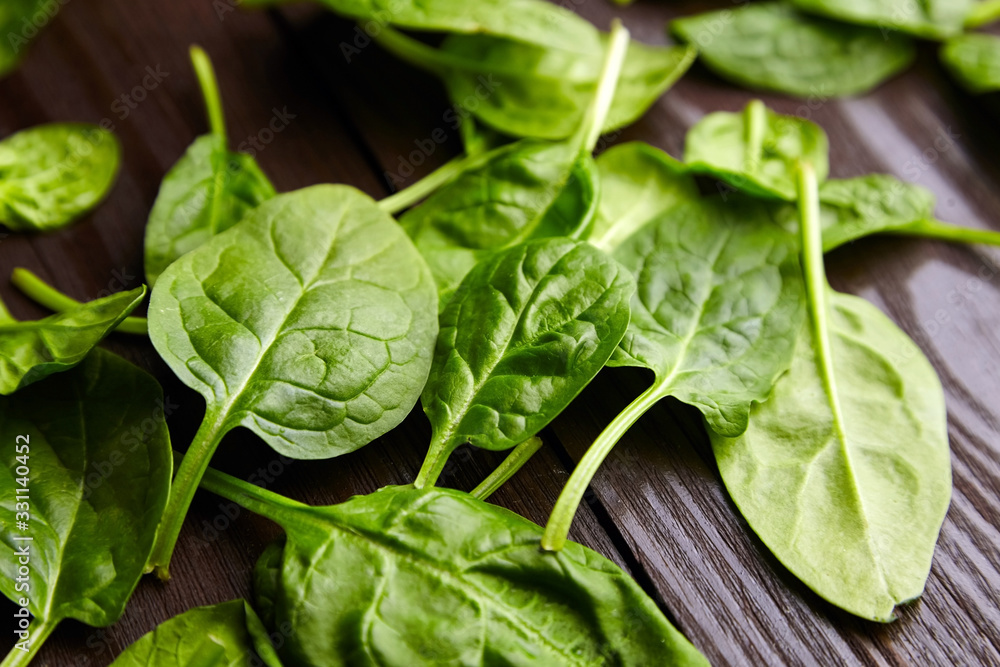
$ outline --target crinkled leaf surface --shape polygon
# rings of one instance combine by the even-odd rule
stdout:
[[[938,377],[917,346],[876,308],[856,297],[831,293],[829,328],[837,390],[832,396],[826,392],[810,325],[802,327],[791,371],[779,380],[772,397],[752,410],[748,431],[738,439],[711,437],[719,468],[731,496],[755,532],[782,563],[820,596],[856,615],[878,621],[892,621],[894,606],[920,596],[929,572],[935,543],[949,503],[951,484],[944,397]],[[834,403],[838,405],[843,420],[835,419]]]
[[[846,22],[872,26],[889,35],[892,31],[899,31],[933,39],[944,38],[961,32],[967,17],[977,0],[791,0],[793,5],[802,10]]]
[[[629,300],[636,288],[630,274],[610,257],[585,242],[562,239],[547,239],[519,245],[482,262],[467,276],[441,316],[441,328],[432,369],[421,401],[433,427],[432,449],[438,444],[449,452],[465,442],[493,450],[508,449],[533,436],[569,404],[605,364],[629,326]]]
[[[654,390],[659,397],[672,396],[701,410],[712,430],[733,436],[744,431],[752,402],[766,400],[776,380],[790,365],[794,342],[806,311],[795,237],[774,225],[766,206],[747,199],[740,204],[707,198],[703,202],[679,204],[639,231],[619,247],[614,256],[635,275],[637,286],[629,329],[609,365],[647,367],[655,373]]]
[[[153,344],[177,375],[204,396],[208,404],[206,421],[215,420],[220,434],[240,424],[254,431],[278,451],[293,458],[327,458],[357,449],[396,426],[414,405],[426,379],[437,329],[436,302],[432,280],[423,261],[399,226],[366,195],[347,186],[315,186],[273,198],[250,213],[243,221],[172,264],[160,278],[150,304],[150,334]]]
[[[11,72],[19,63],[27,51],[30,42],[38,31],[35,23],[36,15],[45,18],[47,23],[53,12],[58,11],[61,7],[60,3],[53,4],[50,0],[4,0],[0,7],[0,77],[2,77]],[[27,35],[26,23],[33,30]]]
[[[601,186],[601,194],[596,217],[587,238],[590,243],[610,253],[625,240],[648,223],[680,203],[696,201],[701,198],[697,184],[688,173],[684,165],[660,150],[642,142],[633,142],[614,146],[600,155],[596,160]]]
[[[263,665],[270,667],[281,667],[281,663],[270,642],[265,628],[251,607],[242,599],[209,606],[197,607],[166,621],[134,643],[112,663],[112,667],[256,667]]]
[[[795,178],[796,165],[800,160],[812,164],[822,182],[829,172],[828,140],[824,131],[814,123],[797,117],[780,115],[766,108],[758,101],[752,101],[742,113],[718,112],[707,115],[691,129],[686,138],[685,161],[691,171],[716,178],[731,186],[754,196],[796,201]]]
[[[67,370],[77,365],[142,302],[146,293],[145,286],[134,290],[119,293],[84,304],[77,308],[36,321],[0,320],[0,394],[6,395],[55,373]]]
[[[96,206],[111,189],[120,165],[121,150],[118,140],[113,134],[95,126],[83,124],[50,124],[27,129],[0,141],[0,224],[17,231],[47,231],[64,227]]]
[[[163,392],[153,377],[111,353],[96,349],[77,368],[0,399],[0,448],[4,464],[0,469],[3,511],[0,516],[0,590],[14,601],[25,594],[14,590],[17,562],[14,552],[22,545],[13,538],[24,534],[14,525],[17,458],[14,445],[21,434],[30,438],[31,572],[30,611],[48,625],[69,617],[99,628],[116,622],[142,574],[167,497],[172,471],[172,453],[164,416]]]
[[[600,555],[573,542],[557,553],[539,550],[541,528],[517,515],[475,499],[459,491],[433,488],[389,487],[336,506],[315,508],[291,503],[263,508],[264,514],[279,522],[288,533],[279,566],[274,548],[266,552],[264,581],[271,580],[276,624],[289,623],[293,631],[279,653],[288,664],[333,666],[366,664],[387,666],[528,664],[551,665],[703,665],[708,664],[625,572]]]
[[[1000,90],[1000,37],[986,34],[967,34],[950,39],[941,49],[941,60],[955,78],[972,93],[986,93]]]
[[[515,40],[476,34],[449,36],[442,45],[442,52],[452,65],[444,70],[443,76],[453,101],[458,105],[473,99],[479,101],[471,111],[487,125],[513,136],[559,139],[571,136],[581,124],[586,109],[595,92],[605,56],[607,39],[601,38],[605,48],[586,53],[523,43]],[[690,66],[696,55],[693,49],[682,47],[654,47],[631,41],[604,130],[608,131],[630,124],[639,118]]]
[[[406,213],[400,221],[428,263],[438,285],[441,305],[445,305],[463,278],[475,264],[497,252],[532,239],[555,237],[577,238],[585,234],[597,209],[598,185],[593,159],[571,142],[553,142],[523,140],[494,150],[437,191],[422,204]]]
[[[225,138],[209,133],[198,138],[165,177],[151,212],[145,238],[145,263],[147,279],[151,285],[170,264],[184,254],[198,247],[210,238],[239,222],[247,212],[275,195],[275,190],[252,156],[227,150]]]
[[[916,53],[912,40],[895,32],[886,34],[874,28],[837,22],[804,14],[783,3],[755,3],[676,20],[669,25],[672,32],[686,42],[698,48],[700,57],[709,68],[728,80],[753,88],[778,91],[806,98],[824,98],[864,93],[913,63]]]

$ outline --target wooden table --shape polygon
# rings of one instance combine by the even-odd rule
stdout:
[[[925,241],[879,238],[857,243],[829,257],[833,285],[872,300],[917,340],[941,375],[947,395],[954,473],[954,498],[941,535],[925,595],[889,626],[860,621],[821,601],[779,565],[740,517],[724,490],[697,413],[668,400],[634,427],[598,474],[570,535],[626,567],[714,664],[1000,664],[1000,252]],[[346,62],[340,44],[357,38],[353,25],[306,6],[271,12],[243,12],[235,0],[150,2],[73,0],[41,36],[20,71],[0,82],[0,136],[47,121],[112,121],[126,151],[123,173],[106,204],[68,230],[45,236],[8,235],[0,242],[0,291],[15,315],[27,319],[44,313],[11,289],[5,278],[15,266],[26,266],[81,300],[141,283],[144,224],[163,175],[207,124],[186,51],[191,42],[204,45],[217,64],[233,146],[260,134],[277,112],[289,116],[290,124],[259,151],[258,158],[281,192],[321,182],[349,183],[378,198],[387,194],[387,176],[416,161],[410,182],[459,152],[459,138],[444,114],[448,106],[440,84],[368,45]],[[939,198],[939,218],[971,226],[1000,227],[1000,137],[995,100],[969,97],[948,80],[927,44],[916,68],[863,99],[798,101],[766,95],[766,103],[786,113],[805,112],[831,134],[833,175],[839,178],[885,171],[929,187]],[[141,583],[122,621],[102,631],[65,621],[43,651],[36,665],[103,665],[159,622],[190,607],[250,595],[250,568],[278,528],[247,513],[228,517],[219,498],[201,492],[187,520],[167,586],[149,577]],[[355,454],[324,462],[281,464],[274,453],[246,431],[228,436],[214,465],[241,477],[270,466],[271,488],[308,503],[327,504],[413,479],[428,441],[429,427],[418,409],[401,427]],[[546,446],[493,500],[542,524],[573,464],[612,416],[651,379],[639,371],[607,369],[543,435]],[[679,156],[686,130],[707,111],[740,109],[752,95],[722,82],[698,66],[616,141],[643,140]],[[107,345],[160,377],[175,410],[169,419],[175,445],[183,450],[202,418],[203,401],[176,381],[147,342],[116,334]],[[710,5],[649,2],[621,10],[602,0],[564,0],[602,28],[619,13],[638,40],[663,44],[666,19]],[[469,489],[499,461],[498,455],[462,449],[442,483]],[[428,155],[419,152],[438,127],[448,138]]]

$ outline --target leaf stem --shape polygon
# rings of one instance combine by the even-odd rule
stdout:
[[[155,543],[146,568],[147,572],[156,571],[159,578],[165,581],[169,579],[169,563],[183,524],[194,495],[225,432],[225,415],[206,414],[205,418],[176,471],[172,484],[170,494],[157,534]]]
[[[27,667],[48,638],[58,625],[58,621],[54,622],[44,620],[40,620],[36,617],[32,619],[28,629],[29,635],[28,650],[18,649],[15,645],[0,664],[0,667]]]
[[[888,230],[889,233],[909,235],[952,242],[984,244],[985,245],[1000,246],[1000,232],[995,231],[957,226],[934,220],[923,220],[895,230]]]
[[[205,51],[200,47],[195,45],[190,48],[190,57],[201,88],[212,133],[221,138],[223,142],[228,143],[221,97],[215,72],[211,61]]]
[[[48,284],[30,270],[21,267],[13,269],[10,282],[27,296],[37,303],[56,312],[63,312],[77,308],[85,304],[62,293]],[[125,318],[115,330],[121,333],[137,335],[146,335],[148,331],[148,323],[146,318],[129,316]]]
[[[433,487],[437,482],[456,446],[448,440],[435,437],[431,442],[428,452],[413,484],[415,488]]]
[[[564,546],[573,520],[587,488],[598,469],[614,447],[637,420],[656,404],[663,396],[662,383],[657,382],[626,407],[605,429],[594,442],[577,465],[561,493],[549,518],[541,543],[543,550],[558,551]]]
[[[541,447],[543,443],[539,437],[533,437],[518,445],[505,459],[498,468],[479,484],[470,494],[477,499],[485,500],[490,496],[520,470]]]
[[[6,305],[0,297],[0,324],[7,324],[16,323],[17,319],[13,317]]]
[[[762,101],[756,99],[749,102],[744,110],[747,150],[744,161],[744,171],[751,174],[762,161],[763,145],[767,124],[766,107]]]
[[[964,26],[967,29],[977,28],[1000,19],[1000,0],[984,0],[976,3],[970,11],[966,18]]]
[[[612,23],[607,50],[595,94],[586,111],[577,136],[582,152],[589,154],[593,151],[602,133],[607,117],[612,105],[628,49],[630,38],[629,32],[617,18]]]
[[[200,482],[200,487],[204,489],[238,504],[253,512],[280,524],[283,518],[280,508],[287,507],[298,509],[309,506],[245,481],[211,468],[207,468]]]
[[[462,155],[451,160],[410,186],[378,201],[378,206],[390,215],[394,215],[418,203],[446,184],[482,157],[480,156],[466,156]]]
[[[395,56],[413,65],[426,70],[435,75],[442,76],[449,69],[473,70],[473,65],[463,58],[453,56],[410,37],[388,26],[384,26],[372,37],[374,41]]]

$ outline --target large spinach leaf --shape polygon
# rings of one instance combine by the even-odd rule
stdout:
[[[825,99],[834,96],[851,95],[865,92],[909,66],[915,58],[915,47],[910,39],[897,33],[884,34],[875,28],[846,24],[806,15],[783,3],[754,3],[735,10],[727,9],[676,20],[670,24],[671,31],[684,41],[698,47],[700,57],[707,66],[724,78],[749,87],[783,92],[805,98]]]
[[[165,177],[149,217],[145,242],[145,261],[147,280],[151,286],[158,277],[172,262],[238,222],[250,210],[274,196],[275,190],[252,156],[229,151],[220,93],[211,61],[202,49],[192,46],[191,58],[201,86],[212,131],[198,138]]]
[[[24,56],[30,42],[39,31],[38,24],[44,25],[51,20],[61,7],[60,3],[47,0],[5,0],[0,6],[0,65],[0,78],[11,72],[19,63]]]
[[[401,223],[429,264],[437,282],[442,306],[448,301],[462,279],[475,264],[495,253],[532,239],[554,237],[578,238],[584,235],[596,211],[598,196],[596,169],[591,153],[598,139],[610,106],[628,44],[628,32],[618,23],[614,27],[599,85],[582,124],[571,139],[559,142],[525,139],[474,158],[447,184],[401,218]]]
[[[967,34],[947,40],[940,53],[941,60],[958,82],[972,92],[977,94],[1000,91],[1000,37],[986,34]]]
[[[826,283],[822,259],[818,197],[815,178],[805,169],[802,190],[804,260],[811,320],[802,329],[791,371],[779,381],[771,398],[754,408],[747,432],[735,440],[713,434],[713,446],[727,489],[753,529],[786,567],[824,598],[854,614],[877,621],[892,621],[894,606],[920,596],[929,572],[934,546],[950,500],[950,467],[944,395],[936,373],[916,345],[876,308],[858,298],[833,292]]]
[[[265,620],[292,628],[280,654],[288,665],[332,667],[355,664],[412,666],[449,664],[658,665],[706,665],[706,661],[623,571],[599,554],[571,542],[561,553],[544,553],[537,548],[542,529],[527,520],[458,491],[432,488],[389,487],[335,506],[312,508],[210,470],[202,485],[280,524],[288,533],[283,545],[266,550],[257,571],[258,596]]]
[[[585,53],[523,43],[515,40],[478,34],[449,36],[438,50],[389,28],[375,36],[379,43],[396,55],[441,77],[448,88],[451,99],[491,127],[512,136],[557,139],[570,137],[580,125],[596,89],[608,43],[602,35],[603,49]],[[606,132],[630,124],[640,117],[690,66],[696,55],[694,49],[682,47],[653,47],[634,42],[629,47],[614,98],[603,128]]]
[[[752,403],[767,399],[776,380],[791,364],[793,344],[805,312],[795,237],[774,224],[768,205],[748,199],[723,201],[719,197],[675,205],[619,246],[614,256],[635,275],[637,286],[629,329],[609,365],[643,367],[654,371],[654,383],[609,424],[580,461],[559,498],[547,525],[543,547],[554,550],[561,548],[585,490],[601,463],[633,424],[659,401],[670,395],[701,410],[711,430],[733,436],[745,430]]]
[[[687,173],[685,166],[662,151],[642,142],[632,142],[613,147],[600,155],[596,160],[601,187],[601,194],[595,219],[587,237],[588,241],[600,249],[611,252],[641,228],[678,204],[700,200],[700,193],[693,177]]]
[[[111,133],[96,126],[81,124],[50,124],[27,129],[0,141],[0,224],[17,231],[48,231],[64,227],[95,207],[107,194],[115,180],[121,162],[121,149],[117,138]]]
[[[6,395],[52,374],[67,370],[79,364],[95,346],[120,324],[144,299],[147,288],[141,287],[131,291],[115,294],[37,321],[16,321],[8,313],[4,304],[0,301],[0,394]]]
[[[791,0],[792,4],[799,9],[838,20],[876,27],[887,34],[892,31],[900,31],[932,39],[944,38],[961,32],[967,18],[977,3],[976,0]]]
[[[824,131],[814,123],[797,117],[780,115],[768,109],[757,99],[748,104],[742,113],[717,112],[708,115],[692,128],[687,135],[685,147],[685,161],[692,172],[714,177],[753,196],[791,201],[796,200],[795,177],[796,164],[802,159],[813,164],[821,181],[828,175],[828,140]]]
[[[247,602],[242,599],[210,606],[194,608],[164,622],[138,640],[113,662],[111,667],[258,667],[263,664],[269,667],[281,667],[281,663],[259,618]]]
[[[401,228],[368,197],[351,187],[321,185],[282,195],[262,204],[241,222],[175,262],[162,275],[152,296],[149,312],[150,336],[158,352],[182,380],[204,396],[207,404],[204,421],[177,474],[152,564],[166,577],[169,558],[197,483],[224,434],[239,425],[254,431],[274,449],[296,459],[328,458],[355,450],[396,426],[413,407],[427,378],[437,329],[437,309],[432,279],[423,261]]]
[[[564,239],[545,239],[517,246],[482,262],[469,273],[441,316],[441,331],[422,403],[433,429],[430,451],[415,485],[433,485],[453,450],[465,442],[492,450],[509,449],[533,436],[561,412],[603,367],[625,333],[629,322],[629,301],[636,287],[630,275],[613,259],[586,243]]]
[[[58,622],[68,617],[93,626],[107,626],[117,620],[142,574],[168,496],[172,458],[161,388],[151,376],[109,352],[95,350],[77,368],[27,388],[12,396],[0,398],[0,450],[4,464],[0,470],[3,511],[0,518],[0,591],[15,602],[27,597],[26,604],[34,618],[28,630],[29,650],[26,654],[15,648],[18,664],[27,664]],[[19,561],[27,552],[30,563],[30,590],[23,588],[24,575],[18,573]],[[29,503],[30,510],[15,504],[21,500]],[[16,514],[24,509],[30,516]]]

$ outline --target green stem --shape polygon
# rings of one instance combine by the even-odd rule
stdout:
[[[761,100],[752,100],[746,107],[744,112],[747,147],[745,158],[744,171],[751,174],[762,161],[763,146],[767,125],[766,107]]]
[[[985,0],[975,4],[975,5],[970,11],[965,21],[965,28],[970,29],[977,28],[1000,19],[1000,0]]]
[[[199,484],[204,476],[210,461],[225,433],[225,415],[207,414],[174,476],[168,502],[161,521],[154,546],[147,565],[147,572],[155,570],[159,578],[165,581],[169,579],[169,563],[187,513]]]
[[[11,277],[11,282],[27,296],[37,303],[56,312],[63,312],[77,308],[85,304],[62,293],[25,268],[14,268]],[[145,318],[135,317],[128,317],[116,328],[117,332],[138,335],[146,335],[148,331],[148,323]]]
[[[895,230],[889,230],[889,233],[922,237],[961,243],[971,243],[1000,246],[1000,232],[958,226],[945,223],[935,220],[923,220]]]
[[[623,26],[620,20],[615,19],[612,23],[608,46],[595,94],[586,111],[577,136],[581,152],[592,153],[600,137],[612,105],[628,49],[630,37],[628,30]]]
[[[415,488],[433,487],[440,477],[448,461],[456,446],[445,439],[433,438],[421,468],[413,484]]]
[[[251,511],[281,524],[282,514],[279,510],[284,507],[295,509],[303,508],[308,506],[211,468],[207,468],[200,482],[200,487],[238,504]]]
[[[539,437],[533,437],[518,445],[496,470],[491,474],[472,491],[470,495],[481,500],[485,500],[490,496],[520,470],[541,447],[543,443]]]
[[[24,651],[14,647],[0,664],[0,667],[25,667],[30,664],[34,657],[57,626],[58,622],[43,621],[33,618],[28,628],[29,634],[28,650]]]
[[[446,184],[462,172],[476,164],[483,158],[480,156],[461,156],[454,158],[415,183],[379,201],[378,206],[387,213],[394,215],[418,203]]]
[[[18,322],[12,315],[9,311],[2,299],[0,299],[0,324],[10,324]]]
[[[594,442],[577,465],[561,493],[549,518],[541,543],[543,550],[558,551],[564,546],[573,520],[587,488],[600,466],[614,447],[636,421],[657,403],[663,396],[662,383],[657,382],[635,400],[612,421]]]
[[[387,26],[383,26],[373,37],[373,40],[396,57],[438,76],[442,76],[450,69],[473,70],[474,64],[463,58],[451,55],[412,38]]]
[[[212,133],[221,138],[224,142],[228,142],[221,97],[215,72],[211,61],[203,49],[193,45],[190,49],[190,57],[202,91]]]

